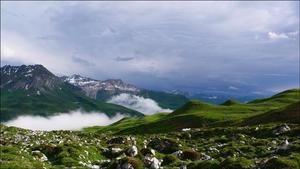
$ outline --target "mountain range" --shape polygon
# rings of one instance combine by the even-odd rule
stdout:
[[[169,93],[165,92],[148,90],[139,88],[131,84],[124,82],[120,79],[110,79],[102,81],[80,76],[81,75],[73,75],[69,76],[63,76],[62,78],[64,81],[69,83],[80,88],[84,91],[86,95],[94,99],[105,101],[107,101],[113,97],[121,94],[125,93],[151,99],[158,103],[159,106],[164,109],[173,109],[173,110],[178,108],[188,101],[189,99],[184,96],[180,94]]]
[[[158,103],[159,106],[166,109],[175,109],[185,104],[188,100],[187,98],[181,95],[167,93],[163,92],[141,89],[133,85],[126,83],[119,79],[111,79],[102,81],[76,75],[59,77],[55,75],[41,65],[30,65],[14,66],[6,65],[0,68],[1,74],[1,81],[0,85],[1,89],[1,102],[0,121],[6,121],[12,119],[20,115],[34,115],[49,116],[58,113],[68,112],[77,109],[81,109],[88,112],[95,111],[103,112],[104,113],[111,117],[119,113],[128,116],[143,116],[143,113],[123,106],[111,103],[107,103],[112,97],[123,93],[129,94],[151,99]]]

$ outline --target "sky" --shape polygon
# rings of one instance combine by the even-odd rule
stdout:
[[[101,80],[112,78],[122,79],[143,88],[159,90],[176,90],[187,91],[196,93],[200,91],[230,91],[238,93],[269,93],[281,91],[290,88],[299,87],[299,2],[295,1],[285,2],[240,2],[236,1],[220,2],[206,1],[198,2],[166,2],[160,1],[136,2],[132,1],[124,2],[85,1],[73,2],[53,2],[49,1],[15,2],[1,1],[1,65],[42,64],[56,75],[65,75],[78,74]]]

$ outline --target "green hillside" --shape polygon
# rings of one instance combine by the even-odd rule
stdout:
[[[132,94],[146,98],[149,98],[157,102],[160,107],[166,109],[172,109],[172,110],[176,109],[180,107],[184,104],[189,101],[189,99],[182,95],[168,93],[164,92],[147,90],[142,90],[139,92],[131,92],[133,93],[127,92],[128,93]],[[105,101],[110,100],[112,96],[115,96],[124,93],[123,91],[119,91],[117,90],[113,91],[105,90],[101,90],[97,92],[96,100]]]
[[[284,109],[288,106],[296,107],[300,99],[300,89],[293,89],[275,95],[269,98],[257,100],[245,104],[234,102],[232,104],[216,105],[202,102],[194,100],[187,103],[183,106],[172,113],[168,114],[157,114],[150,116],[139,118],[126,118],[110,126],[89,128],[86,130],[91,130],[100,132],[103,131],[109,131],[120,134],[141,133],[139,134],[148,133],[167,132],[177,130],[184,128],[195,128],[211,126],[214,127],[231,125],[229,126],[240,125],[250,118],[265,116],[271,112],[275,113]],[[289,121],[294,123],[294,119],[299,113],[299,108],[292,112],[288,111],[283,111],[286,115],[283,119],[280,118],[273,122]],[[261,123],[267,123],[267,120],[262,120]],[[296,116],[289,114],[296,114]]]
[[[1,89],[1,96],[0,121],[6,121],[12,119],[19,115],[37,115],[46,116],[61,112],[67,112],[71,110],[82,109],[86,111],[98,111],[106,113],[107,115],[111,117],[118,113],[124,114],[132,116],[143,116],[143,114],[133,110],[117,105],[94,100],[84,96],[81,90],[71,85],[67,84],[64,84],[51,90],[40,90],[30,89],[26,90],[22,89],[13,90]]]
[[[146,98],[149,98],[157,102],[160,107],[167,109],[172,109],[172,110],[176,109],[180,107],[184,104],[189,101],[189,99],[182,95],[176,94],[174,94],[163,92],[158,91],[142,90],[139,95]]]
[[[252,125],[266,123],[287,122],[285,123],[296,123],[300,124],[300,101],[297,102],[292,104],[291,104],[283,108],[272,110],[268,112],[251,117],[243,122],[244,125]]]

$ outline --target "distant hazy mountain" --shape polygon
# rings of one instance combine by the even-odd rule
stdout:
[[[116,96],[125,93],[133,95],[151,99],[158,103],[159,106],[164,109],[175,109],[185,104],[188,100],[186,97],[180,94],[148,90],[139,88],[131,84],[129,84],[119,79],[110,79],[102,81],[80,76],[81,75],[74,75],[70,76],[65,76],[61,77],[64,81],[69,83],[80,88],[84,91],[86,95],[97,100],[108,101],[114,96]]]
[[[1,81],[0,85],[1,89],[1,98],[0,121],[6,121],[16,117],[19,115],[41,115],[46,116],[61,112],[66,112],[80,108],[86,111],[97,111],[102,112],[111,117],[118,113],[130,116],[143,116],[143,114],[133,110],[117,105],[95,100],[85,96],[85,95],[82,89],[65,82],[60,78],[56,76],[49,71],[42,65],[33,65],[11,66],[8,65],[1,67]]]
[[[191,99],[196,99],[207,102],[216,104],[220,104],[228,100],[232,99],[237,100],[240,102],[247,102],[256,99],[265,97],[267,96],[263,95],[244,93],[238,94],[234,92],[226,92],[228,93],[220,92],[210,92],[212,93],[204,92],[200,92],[195,94],[189,95],[186,96]]]

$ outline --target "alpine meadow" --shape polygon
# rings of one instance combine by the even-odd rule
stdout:
[[[0,100],[0,169],[300,169],[300,96],[299,1],[5,1],[1,2],[1,79],[0,83],[1,95]]]

